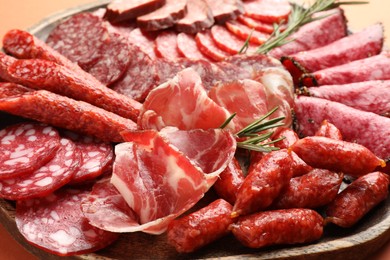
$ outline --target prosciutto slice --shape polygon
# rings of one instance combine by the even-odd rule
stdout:
[[[155,129],[159,130],[166,126],[175,126],[182,130],[218,128],[229,116],[228,111],[218,105],[208,97],[200,76],[193,68],[187,68],[178,73],[176,77],[161,85],[150,92],[143,105],[142,111],[139,118],[138,123],[139,128],[144,129]]]
[[[152,234],[159,234],[165,231],[169,222],[186,211],[198,202],[216,180],[219,173],[223,171],[234,156],[236,143],[232,135],[228,132],[222,129],[183,131],[169,128],[163,130],[160,135],[157,131],[149,130],[124,134],[126,138],[133,141],[118,144],[115,149],[116,157],[111,182],[123,197],[139,218],[139,225],[135,226],[131,224],[127,227],[120,226],[120,232],[142,231]]]

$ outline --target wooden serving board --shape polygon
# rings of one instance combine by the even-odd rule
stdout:
[[[351,259],[357,260],[366,259],[390,240],[390,197],[365,216],[355,227],[348,229],[342,229],[332,225],[325,226],[324,236],[315,244],[295,246],[278,246],[255,250],[246,248],[236,241],[233,236],[228,236],[212,244],[193,254],[178,254],[172,247],[167,244],[165,235],[155,236],[142,233],[132,233],[122,234],[118,240],[110,246],[95,253],[71,257],[60,257],[46,252],[28,243],[19,232],[15,223],[15,204],[11,201],[0,199],[0,222],[16,240],[27,250],[41,259],[55,260],[62,259],[94,260],[125,259],[239,259],[243,258],[264,259],[330,259],[335,260],[340,259],[344,260]],[[45,40],[49,32],[62,20],[78,12],[89,11],[105,6],[109,0],[104,0],[71,9],[58,13],[43,20],[38,24],[30,28],[30,32]],[[19,119],[0,112],[0,128],[10,123],[17,122]],[[207,195],[205,200],[209,199],[211,195]]]

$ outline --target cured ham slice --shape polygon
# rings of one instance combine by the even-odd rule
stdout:
[[[280,47],[276,47],[268,53],[272,56],[279,59],[283,56],[289,55],[303,51],[309,50],[324,46],[341,38],[347,36],[347,30],[346,19],[342,10],[338,8],[327,11],[318,13],[314,16],[317,17],[325,16],[323,18],[304,25],[296,32],[291,35],[289,38],[294,40]]]
[[[141,28],[147,31],[152,31],[164,29],[174,26],[175,22],[185,16],[187,12],[187,0],[166,0],[165,5],[155,11],[145,15],[137,17],[137,25]]]
[[[159,86],[151,91],[145,101],[138,121],[138,124],[141,129],[161,129],[166,126],[174,126],[184,130],[195,129],[197,128],[202,129],[217,128],[230,116],[228,112],[213,101],[208,97],[201,80],[200,76],[191,68],[187,68],[179,73],[171,80]]]
[[[205,0],[187,0],[187,12],[185,16],[181,19],[177,21],[175,27],[177,31],[182,32],[194,34],[212,26],[214,24],[214,20],[212,12]]]
[[[370,150],[377,156],[385,160],[390,158],[390,119],[370,112],[363,111],[335,102],[319,98],[311,97],[301,96],[296,100],[294,109],[296,116],[298,129],[297,130],[300,135],[307,136],[313,136],[323,121],[326,120],[333,124],[340,130],[344,141],[355,142],[364,146]],[[381,133],[380,137],[377,133]]]
[[[286,0],[252,0],[244,2],[245,15],[258,20],[270,23],[278,23],[282,21],[287,21],[288,17],[292,10],[290,3]]]
[[[390,80],[379,80],[377,81],[369,81],[339,85],[329,85],[309,88],[307,89],[308,95],[341,103],[354,108],[369,112],[372,112],[380,115],[389,116],[390,114]]]
[[[380,24],[375,24],[361,31],[342,38],[325,46],[308,51],[300,52],[286,57],[282,57],[282,61],[284,65],[290,72],[298,71],[293,77],[297,79],[304,73],[313,72],[327,68],[348,63],[352,61],[362,59],[379,54],[382,50],[384,37],[383,32],[383,26]]]
[[[64,256],[77,255],[96,251],[105,247],[112,243],[118,238],[118,234],[105,231],[88,224],[88,220],[84,217],[81,208],[81,201],[88,196],[90,190],[68,189],[61,189],[45,197],[26,200],[17,201],[15,221],[20,232],[28,242],[44,250],[57,255]]]
[[[328,68],[311,73],[303,75],[300,80],[300,85],[309,87],[314,86],[344,84],[374,80],[386,80],[390,79],[390,53],[384,51],[384,53],[363,59],[354,61],[341,65]]]
[[[153,234],[159,234],[165,231],[169,222],[190,208],[202,198],[204,194],[216,180],[218,175],[227,165],[234,156],[235,146],[235,141],[232,135],[228,132],[220,129],[207,131],[195,130],[187,132],[170,129],[163,131],[163,135],[151,130],[126,134],[126,139],[133,141],[120,144],[115,147],[116,157],[111,181],[125,199],[127,203],[139,217],[140,227],[129,226],[127,232],[142,231]],[[215,155],[217,147],[225,151]],[[209,175],[202,170],[214,171]],[[206,138],[210,138],[207,144],[203,142]],[[191,150],[188,144],[192,144],[191,148],[196,148]]]

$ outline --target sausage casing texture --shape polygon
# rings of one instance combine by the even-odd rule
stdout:
[[[318,130],[316,131],[315,136],[322,136],[338,140],[343,140],[341,132],[335,125],[331,123],[326,120],[324,120],[321,124]]]
[[[315,168],[323,168],[338,172],[342,172],[353,177],[358,177],[373,171],[376,167],[380,166],[385,167],[385,162],[379,158],[368,149],[360,144],[319,136],[310,136],[299,140],[290,148],[309,165]]]
[[[283,244],[288,244],[309,243],[320,239],[323,233],[323,218],[316,211],[309,209],[295,209],[274,210],[261,212],[246,216],[240,217],[237,222],[232,225],[232,233],[244,246],[252,248],[261,248],[267,246]]]
[[[169,244],[175,247],[178,252],[187,253],[192,252],[212,242],[229,233],[230,233],[229,226],[233,223],[233,219],[230,217],[232,208],[232,205],[222,199],[218,199],[207,206],[182,218],[172,221],[168,227],[168,232],[167,230]]]
[[[337,196],[332,203],[327,206],[326,213],[327,217],[325,222],[331,222],[342,227],[350,227],[357,223],[362,217],[379,203],[387,198],[388,194],[389,180],[389,176],[381,172],[374,172],[360,177],[353,182],[345,189],[340,193]]]

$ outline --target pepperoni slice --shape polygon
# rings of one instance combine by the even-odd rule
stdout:
[[[205,30],[205,31],[197,33],[195,37],[197,45],[200,51],[206,56],[215,61],[221,61],[228,57],[230,54],[218,48],[216,44],[211,35],[211,31],[209,30]]]
[[[256,31],[241,23],[237,21],[227,21],[226,24],[227,29],[238,37],[246,41],[249,37],[249,42],[256,44],[263,44],[270,36],[271,35],[258,31]]]
[[[181,55],[177,47],[177,33],[173,31],[164,31],[158,35],[155,41],[155,51],[158,56],[167,60],[175,61],[181,57]]]
[[[104,24],[102,19],[90,13],[81,13],[73,16],[67,20],[59,24],[49,35],[47,39],[47,44],[72,61],[77,63],[82,68],[87,70],[97,62],[101,56],[101,50],[103,46],[109,38],[107,28]]]
[[[237,54],[241,51],[245,44],[245,40],[242,39],[231,33],[226,27],[219,25],[214,25],[211,29],[211,34],[214,41],[217,46],[224,51],[225,51],[233,55]],[[246,52],[251,53],[255,52],[255,51],[257,47],[251,44]]]
[[[80,136],[71,132],[65,132],[65,135],[75,142],[76,145],[81,154],[81,163],[79,169],[73,177],[71,183],[73,184],[82,182],[88,180],[94,179],[99,176],[105,173],[106,171],[111,169],[111,164],[114,158],[113,151],[111,144],[102,142],[91,137],[85,136]]]
[[[252,1],[248,1],[244,2],[245,15],[258,20],[271,23],[278,23],[282,21],[287,21],[288,17],[292,10],[290,3],[286,0],[254,0]]]
[[[53,159],[42,167],[32,173],[17,178],[7,179],[0,182],[0,197],[12,200],[28,199],[38,197],[43,197],[58,189],[69,182],[78,168],[81,160],[80,153],[73,142],[65,138],[61,138],[61,146]]]
[[[28,242],[51,253],[62,256],[66,256],[86,253],[95,251],[103,248],[115,241],[118,236],[117,234],[104,231],[90,225],[81,210],[81,201],[87,197],[90,192],[86,190],[66,189],[62,189],[43,198],[17,201],[15,221],[20,232]]]
[[[29,123],[23,123],[10,126],[0,131],[0,179],[4,179],[16,177],[33,172],[34,170],[38,169],[52,159],[55,155],[60,146],[60,138],[58,133],[53,127]]]
[[[206,56],[198,49],[197,44],[195,38],[192,34],[183,33],[179,33],[177,36],[177,46],[178,50],[181,54],[183,56],[188,59],[195,60],[208,60],[210,59]]]

